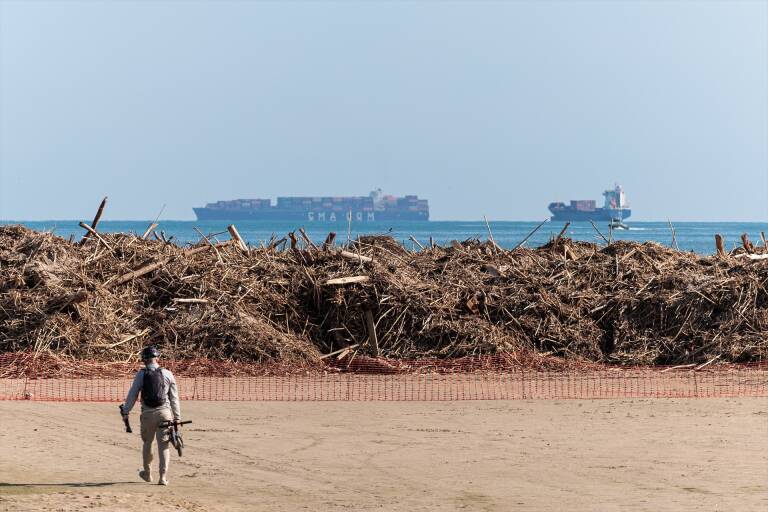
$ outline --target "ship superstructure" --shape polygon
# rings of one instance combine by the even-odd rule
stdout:
[[[610,189],[603,192],[604,202],[602,207],[597,207],[596,200],[571,200],[569,206],[562,202],[551,202],[548,208],[552,214],[551,220],[556,221],[611,221],[616,220],[621,221],[628,218],[631,214],[631,210],[628,206],[624,190],[621,185],[616,185],[614,189]]]
[[[387,221],[429,221],[429,208],[427,199],[420,199],[415,195],[400,197],[384,194],[380,188],[371,192],[368,196],[324,197],[315,196],[279,197],[273,206],[271,199],[241,199],[215,202],[199,208],[193,208],[198,220],[278,220],[309,222],[327,222],[350,221],[364,222]]]

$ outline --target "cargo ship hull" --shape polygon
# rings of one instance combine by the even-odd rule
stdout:
[[[568,222],[589,221],[605,221],[610,222],[615,220],[620,222],[631,216],[631,210],[626,201],[624,190],[621,185],[616,185],[614,189],[603,191],[604,203],[602,207],[597,207],[597,201],[587,199],[571,200],[569,205],[563,202],[556,202],[550,203],[548,208],[552,215],[551,220]]]
[[[193,208],[198,220],[203,221],[288,221],[305,223],[322,222],[378,222],[401,221],[429,221],[429,202],[414,195],[407,195],[403,197],[384,195],[380,188],[373,191],[367,196],[320,196],[278,197],[274,205],[270,199],[242,199],[218,201],[199,208]]]
[[[575,222],[582,221],[610,221],[615,219],[626,220],[631,214],[631,209],[613,209],[597,208],[591,211],[583,211],[567,208],[559,210],[551,210],[552,214],[551,221]]]

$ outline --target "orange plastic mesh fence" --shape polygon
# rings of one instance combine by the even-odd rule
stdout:
[[[299,371],[271,365],[247,365],[206,361],[165,361],[163,366],[175,372],[180,396],[183,400],[262,401],[376,400],[395,401],[639,398],[686,397],[768,397],[768,365],[764,364],[672,368],[642,367],[537,368],[531,369],[510,368],[510,360],[493,357],[448,361],[426,360],[408,363],[362,359],[356,366],[330,365],[321,370],[307,368]],[[42,359],[29,354],[0,354],[0,400],[85,401],[117,402],[124,400],[131,383],[133,372],[140,367],[134,363],[104,363]]]

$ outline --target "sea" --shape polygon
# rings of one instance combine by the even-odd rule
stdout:
[[[379,222],[308,223],[302,226],[293,222],[255,221],[241,221],[236,224],[237,230],[249,244],[256,246],[275,237],[279,240],[289,232],[303,227],[310,238],[318,244],[332,231],[337,233],[337,243],[371,234],[391,236],[409,248],[419,249],[412,237],[425,247],[432,241],[443,246],[453,240],[462,241],[469,239],[487,240],[491,236],[502,248],[512,248],[524,242],[524,246],[535,247],[546,243],[563,229],[565,223],[534,221],[480,221]],[[681,250],[707,255],[715,252],[714,234],[719,234],[724,237],[726,248],[731,249],[741,244],[741,235],[746,232],[753,244],[761,243],[760,232],[768,233],[768,222],[678,222],[671,225],[667,222],[636,222],[628,223],[630,229],[610,231],[606,222],[596,223],[596,229],[588,222],[579,222],[568,225],[566,235],[574,240],[605,243],[603,237],[616,240],[651,241],[670,247],[674,244]],[[226,221],[182,221],[160,220],[158,230],[167,239],[180,245],[197,243],[202,238],[197,230],[218,241],[229,239]],[[63,238],[73,237],[77,239],[85,233],[77,220],[52,221],[0,221],[0,225],[9,224],[21,224],[37,231],[50,231]],[[103,220],[98,225],[99,232],[143,233],[151,221],[125,221]]]

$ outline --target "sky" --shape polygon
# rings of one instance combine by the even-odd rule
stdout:
[[[600,198],[601,192],[619,182],[625,187],[635,220],[714,221],[768,221],[768,1],[525,2],[301,1],[0,1],[0,220],[89,219],[103,196],[110,196],[105,220],[150,219],[165,205],[164,219],[194,219],[192,207],[221,199],[275,197],[279,195],[365,195],[376,186],[396,195],[416,194],[429,200],[433,220],[533,220],[546,218],[549,202]]]

